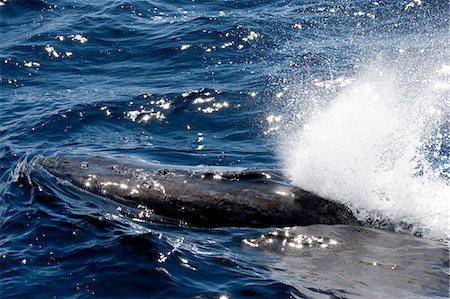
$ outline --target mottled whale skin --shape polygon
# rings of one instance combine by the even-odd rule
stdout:
[[[220,169],[200,167],[179,167],[141,161],[131,161],[121,158],[111,158],[99,156],[60,156],[40,157],[34,159],[33,165],[44,168],[51,175],[69,182],[73,185],[95,194],[121,202],[128,202],[148,207],[157,215],[168,217],[182,221],[191,226],[204,227],[234,226],[241,227],[262,227],[322,224],[349,224],[358,225],[358,221],[346,206],[337,202],[320,197],[291,185],[288,180],[275,172],[250,170]]]

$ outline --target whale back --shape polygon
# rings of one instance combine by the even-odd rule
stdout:
[[[232,226],[247,226],[258,227],[304,225],[320,223],[325,224],[345,223],[358,224],[350,211],[343,205],[314,195],[291,185],[287,179],[275,171],[267,171],[224,168],[198,167],[182,167],[142,161],[132,161],[122,158],[111,158],[99,156],[80,157],[76,156],[54,156],[45,158],[37,158],[34,164],[42,167],[51,174],[89,192],[118,201],[145,206],[158,215],[177,219],[190,225],[205,227]]]

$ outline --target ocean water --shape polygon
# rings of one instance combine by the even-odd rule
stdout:
[[[5,298],[248,298],[424,298],[449,296],[450,100],[449,6],[447,1],[430,0],[380,1],[74,1],[0,0],[0,297]],[[145,222],[138,207],[131,216],[117,202],[71,188],[44,175],[31,181],[24,179],[34,156],[60,154],[119,156],[178,165],[202,165],[281,170],[298,187],[347,204],[364,226],[328,225],[281,228],[245,228],[227,227],[210,229]]]

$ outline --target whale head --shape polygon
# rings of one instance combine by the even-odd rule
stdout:
[[[40,166],[56,178],[64,180],[74,186],[98,195],[122,202],[126,201],[151,208],[156,214],[182,220],[190,224],[202,226],[255,226],[329,224],[358,224],[350,210],[342,204],[313,194],[291,185],[288,180],[272,172],[249,170],[243,170],[220,172],[210,168],[181,167],[121,158],[111,158],[99,156],[61,156],[42,157],[35,159],[36,166]]]

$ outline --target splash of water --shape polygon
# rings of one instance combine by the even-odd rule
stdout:
[[[286,131],[280,150],[288,174],[296,185],[322,196],[345,202],[362,221],[375,222],[388,219],[400,231],[408,224],[408,231],[424,234],[428,237],[450,239],[449,216],[450,187],[449,180],[449,147],[450,143],[449,122],[450,117],[449,90],[450,67],[442,63],[416,62],[407,64],[404,60],[389,64],[378,62],[370,66],[324,108],[316,110],[306,122]]]

